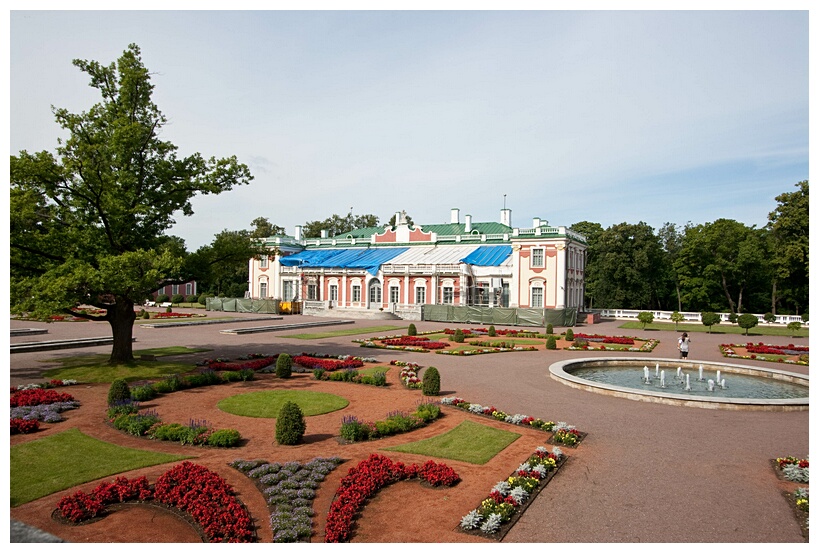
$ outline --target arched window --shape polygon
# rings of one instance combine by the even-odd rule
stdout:
[[[380,305],[382,302],[382,288],[381,283],[378,279],[374,279],[370,281],[369,288],[369,303],[372,305]]]

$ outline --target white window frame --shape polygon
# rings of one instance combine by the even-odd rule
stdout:
[[[415,305],[422,305],[426,303],[426,286],[416,285],[415,288]]]
[[[259,282],[259,298],[263,298],[267,297],[267,292],[268,282],[265,280],[263,280]]]
[[[261,255],[260,260],[260,268],[268,268],[268,256],[266,255]]]
[[[356,283],[351,285],[351,292],[352,302],[361,303],[361,283]]]
[[[532,267],[539,268],[545,267],[545,249],[541,247],[537,248],[532,248]]]
[[[332,301],[338,301],[338,285],[334,283],[329,285],[329,300]]]
[[[442,287],[442,304],[454,304],[454,286],[450,285],[446,285]]]
[[[396,285],[389,285],[389,293],[390,303],[400,303],[400,286]]]
[[[382,286],[380,281],[374,280],[369,285],[369,300],[370,304],[375,305],[380,305],[382,302]]]
[[[544,308],[544,288],[541,283],[537,283],[532,285],[530,289],[530,308]]]

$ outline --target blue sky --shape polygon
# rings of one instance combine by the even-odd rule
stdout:
[[[783,2],[768,7],[802,7],[802,11],[161,11],[10,11],[10,152],[52,150],[61,131],[53,121],[50,105],[81,112],[98,100],[85,75],[70,63],[76,58],[112,63],[132,41],[140,46],[145,65],[153,74],[154,100],[170,121],[162,133],[185,154],[200,152],[206,157],[235,155],[250,167],[254,182],[221,195],[194,200],[194,217],[179,216],[171,233],[183,237],[191,250],[210,242],[220,230],[246,228],[260,215],[292,232],[295,225],[337,214],[376,214],[383,223],[403,209],[418,223],[448,223],[452,207],[478,221],[497,221],[505,198],[514,226],[529,227],[534,216],[565,227],[582,220],[608,225],[644,221],[657,229],[666,222],[699,224],[726,217],[762,227],[776,204],[774,198],[808,177],[808,93],[809,15],[806,2]],[[739,7],[748,4],[718,3],[713,6]]]

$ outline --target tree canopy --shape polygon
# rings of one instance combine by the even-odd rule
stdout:
[[[68,139],[57,141],[55,152],[21,153],[10,160],[10,240],[11,312],[45,316],[87,304],[106,310],[105,316],[79,315],[111,323],[114,341],[110,363],[132,361],[132,327],[135,317],[134,306],[166,283],[181,283],[194,277],[185,261],[183,241],[165,234],[175,222],[175,214],[192,215],[191,199],[198,194],[218,194],[253,180],[248,168],[234,157],[205,159],[200,153],[180,157],[176,146],[159,138],[167,120],[152,100],[153,86],[137,45],[131,43],[115,63],[105,66],[96,61],[74,60],[73,64],[89,76],[90,84],[102,98],[87,111],[75,114],[60,108],[52,108],[57,124],[68,133]]]
[[[321,231],[324,230],[328,231],[328,236],[331,237],[342,235],[356,229],[378,226],[379,222],[379,218],[371,214],[356,216],[351,211],[345,216],[333,215],[324,220],[317,220],[305,223],[303,230],[303,234],[304,238],[317,238],[321,236]]]

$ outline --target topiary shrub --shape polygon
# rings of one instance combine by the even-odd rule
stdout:
[[[275,438],[278,443],[282,445],[293,445],[297,444],[301,441],[306,430],[306,426],[302,411],[296,403],[289,401],[284,403],[279,412],[276,422]]]
[[[568,330],[567,328],[565,335],[565,339],[568,341],[573,341],[574,339],[574,334],[571,328],[569,328]]]
[[[125,403],[131,401],[131,395],[130,388],[126,380],[122,379],[115,379],[109,388],[107,401],[109,406]]]
[[[410,336],[415,336],[417,335],[417,331],[416,327],[412,322],[408,327],[407,335]]]
[[[173,307],[170,306],[166,307],[166,313],[172,313],[173,311],[172,312],[172,308]]]
[[[148,311],[144,311],[144,312],[141,317],[143,318],[141,319],[150,319],[150,314]]]
[[[166,294],[158,294],[156,298],[156,303],[162,303],[166,302],[170,300],[169,296]]]
[[[775,315],[771,312],[766,312],[763,316],[763,320],[768,323],[774,323],[776,320],[776,315]]]
[[[174,294],[171,299],[171,302],[175,304],[180,304],[186,301],[184,295],[180,294]]]
[[[458,343],[463,343],[465,338],[463,331],[460,329],[456,329],[454,334],[452,336],[452,341]]]
[[[546,327],[546,334],[550,335],[554,332],[552,323],[548,323]]]
[[[280,378],[290,378],[292,374],[292,358],[288,353],[283,353],[278,356],[276,364],[276,376]]]
[[[556,339],[554,335],[550,335],[547,339],[546,344],[546,349],[551,350],[556,350],[557,346]]]
[[[497,336],[495,327],[493,325],[488,328],[488,336],[493,337]]]
[[[428,396],[437,396],[440,391],[440,374],[436,367],[429,366],[424,372],[422,379],[422,394]]]
[[[200,294],[202,295],[199,295],[197,302],[202,305],[207,305],[207,300],[208,294],[204,293]]]

